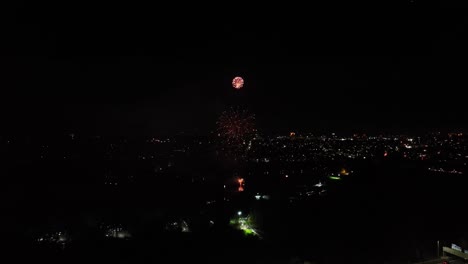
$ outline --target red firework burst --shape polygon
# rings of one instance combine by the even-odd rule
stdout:
[[[235,77],[232,81],[232,86],[236,89],[241,89],[243,87],[244,83],[244,81],[242,77],[236,76],[238,77]]]

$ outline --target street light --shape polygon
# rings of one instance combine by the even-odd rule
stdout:
[[[239,211],[237,212],[238,216],[241,216],[243,214],[241,213],[243,212]]]

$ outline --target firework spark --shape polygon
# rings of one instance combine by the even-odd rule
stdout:
[[[218,137],[224,140],[227,145],[234,146],[245,145],[254,135],[256,131],[255,126],[255,116],[244,110],[235,109],[231,109],[222,113],[217,123],[218,127]]]

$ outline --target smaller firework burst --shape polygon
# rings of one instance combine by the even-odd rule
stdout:
[[[256,132],[255,125],[255,116],[247,111],[237,108],[232,108],[228,110],[223,112],[219,118],[217,124],[217,135],[220,140],[220,147],[228,152],[241,154],[248,150],[250,141],[254,138]]]
[[[228,145],[244,144],[253,137],[256,131],[255,126],[255,116],[249,113],[248,111],[235,108],[231,108],[230,110],[223,112],[218,120],[217,124],[217,128],[218,136],[224,139]]]

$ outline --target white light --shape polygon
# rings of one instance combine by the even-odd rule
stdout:
[[[239,215],[237,216],[239,216],[243,215],[242,214],[241,210],[240,212],[239,210],[237,214]]]

